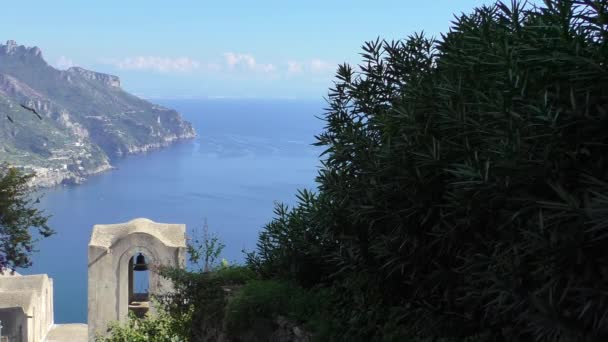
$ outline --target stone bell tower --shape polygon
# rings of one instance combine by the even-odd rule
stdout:
[[[88,248],[88,338],[92,342],[97,334],[105,334],[108,324],[112,321],[125,321],[130,310],[139,316],[150,310],[150,296],[172,291],[172,283],[156,273],[156,267],[161,265],[177,267],[185,267],[186,242],[185,225],[157,223],[147,219],[140,218],[124,223],[94,226]],[[134,293],[134,274],[138,271],[148,271],[148,293]]]

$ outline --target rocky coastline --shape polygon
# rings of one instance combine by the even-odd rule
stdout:
[[[50,188],[63,185],[77,185],[82,184],[91,176],[117,169],[108,161],[106,161],[98,166],[90,169],[80,166],[70,165],[72,166],[58,168],[54,167],[26,166],[20,166],[26,173],[30,173],[34,175],[30,181],[29,186],[36,189],[45,188]],[[192,139],[196,138],[196,133],[192,132],[179,136],[175,136],[165,137],[164,142],[146,144],[137,146],[135,145],[128,146],[125,153],[118,156],[122,157],[149,152],[167,147],[172,144],[181,141]]]
[[[33,188],[49,188],[61,185],[70,185],[81,184],[90,176],[98,174],[115,168],[109,164],[103,166],[92,170],[73,171],[68,169],[62,169],[47,167],[26,166],[22,167],[25,172],[34,174],[28,185]]]

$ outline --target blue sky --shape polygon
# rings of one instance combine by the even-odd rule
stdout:
[[[124,89],[145,97],[279,97],[319,99],[326,94],[337,65],[343,62],[358,63],[361,44],[379,36],[390,40],[403,38],[412,33],[422,31],[435,35],[448,30],[454,13],[468,12],[475,7],[494,2],[490,0],[400,0],[335,1],[299,0],[166,1],[114,0],[93,1],[71,0],[19,0],[4,5],[0,22],[0,41],[12,39],[23,45],[40,47],[46,60],[52,65],[63,68],[75,65],[120,76]]]

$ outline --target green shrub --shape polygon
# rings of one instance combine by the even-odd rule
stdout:
[[[283,281],[267,280],[253,280],[244,285],[234,296],[230,298],[226,307],[224,323],[226,332],[232,335],[237,335],[247,330],[259,328],[261,326],[272,328],[272,322],[279,316],[283,316],[297,323],[301,323],[311,320],[319,311],[317,299],[314,294],[291,283]]]
[[[380,340],[401,328],[413,336],[458,339],[487,333],[492,341],[608,341],[608,295],[605,290],[608,282],[608,144],[608,2],[596,0],[547,0],[541,9],[517,2],[476,9],[472,14],[457,17],[449,33],[434,41],[418,34],[399,42],[376,41],[365,44],[359,70],[341,64],[328,97],[325,131],[316,138],[325,149],[317,194],[300,198],[300,204],[290,210],[279,205],[276,218],[261,233],[257,252],[249,255],[248,262],[261,276],[295,280],[305,288],[321,284],[334,290],[338,303],[334,307],[342,324],[333,325],[333,340]],[[394,331],[381,331],[390,313]]]
[[[226,267],[221,266],[210,272],[191,271],[173,268],[162,268],[159,274],[172,280],[175,291],[159,298],[164,309],[171,315],[178,317],[184,317],[185,333],[189,340],[196,341],[215,341],[223,332],[223,324],[228,297],[225,288],[244,284],[258,278],[257,274],[247,267],[235,265]]]
[[[184,325],[188,320],[183,317],[173,317],[169,315],[161,309],[155,315],[147,317],[143,319],[137,318],[134,314],[130,313],[128,322],[122,324],[115,322],[110,324],[109,331],[107,336],[97,336],[95,340],[98,342],[180,342],[189,341],[188,336],[185,334]]]
[[[218,268],[218,269],[210,274],[210,277],[217,280],[222,286],[239,285],[245,284],[249,281],[257,279],[258,275],[250,268],[245,266],[239,265],[232,265],[234,266],[222,267]]]
[[[257,251],[246,254],[247,265],[263,277],[276,277],[293,280],[305,287],[316,285],[323,281],[329,273],[325,268],[324,256],[334,243],[325,239],[324,232],[327,228],[324,221],[325,213],[325,205],[323,197],[319,197],[307,190],[298,191],[297,198],[299,203],[294,209],[280,203],[275,209],[276,218],[266,225],[257,242]]]

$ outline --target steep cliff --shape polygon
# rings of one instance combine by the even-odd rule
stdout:
[[[195,133],[190,123],[184,121],[176,111],[147,102],[122,90],[118,77],[75,67],[65,70],[57,70],[46,63],[39,48],[35,47],[29,48],[8,40],[6,45],[0,45],[0,162],[7,162],[38,173],[33,185],[48,186],[68,182],[80,182],[88,175],[111,169],[110,160],[114,157],[165,146],[177,140],[195,137]]]

